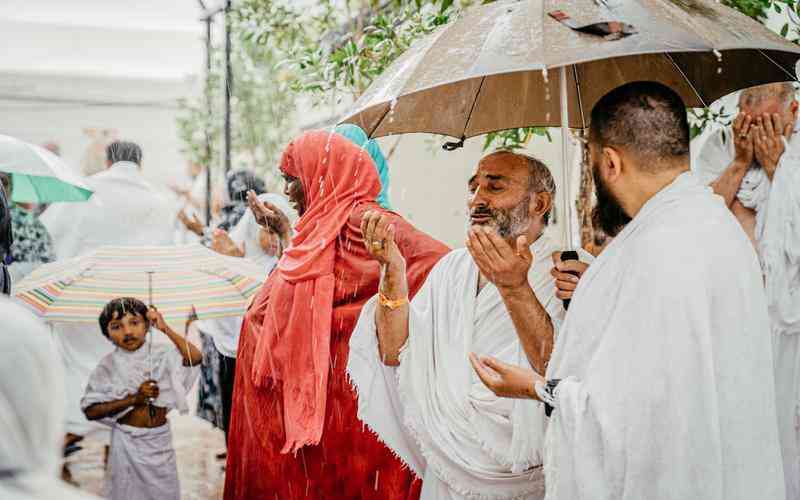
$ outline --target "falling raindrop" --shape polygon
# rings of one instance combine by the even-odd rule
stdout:
[[[545,66],[542,70],[542,76],[545,89],[545,101],[549,101],[550,99],[550,90],[548,72],[548,70]]]
[[[394,120],[394,114],[395,108],[397,104],[397,98],[396,98],[391,101],[390,105],[389,116],[389,121],[391,124]]]
[[[712,53],[716,56],[718,65],[717,70],[717,74],[721,74],[722,72],[722,66],[721,68],[722,60],[722,54],[719,50],[715,49],[713,49]]]
[[[378,491],[379,478],[379,470],[376,470],[375,481],[374,486],[374,490],[377,491]]]

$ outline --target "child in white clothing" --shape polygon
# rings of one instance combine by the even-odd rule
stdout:
[[[171,329],[155,307],[148,307],[136,298],[117,298],[106,305],[99,318],[101,332],[115,344],[116,349],[102,359],[91,375],[80,405],[89,420],[99,420],[112,428],[110,453],[109,457],[110,485],[109,497],[113,500],[179,500],[180,490],[170,427],[166,415],[171,409],[187,412],[186,394],[198,377],[202,354],[196,347]],[[151,326],[161,331],[171,340],[173,344],[159,344],[147,339],[147,334]]]

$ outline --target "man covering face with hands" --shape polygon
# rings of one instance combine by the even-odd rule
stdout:
[[[359,392],[359,417],[423,479],[422,499],[442,499],[479,497],[540,499],[544,494],[541,451],[545,421],[542,404],[529,400],[504,400],[489,392],[469,365],[470,352],[488,354],[509,364],[520,364],[543,372],[552,350],[554,334],[552,318],[563,315],[562,303],[555,298],[550,272],[555,244],[542,234],[547,224],[555,193],[555,182],[544,164],[528,156],[502,151],[483,157],[468,184],[470,223],[465,249],[451,251],[433,269],[419,292],[409,304],[404,257],[394,242],[395,232],[385,216],[368,212],[361,223],[365,246],[382,267],[379,295],[365,306],[350,343],[349,373]]]

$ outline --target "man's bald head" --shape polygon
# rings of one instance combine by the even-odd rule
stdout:
[[[757,86],[743,90],[739,98],[739,106],[741,113],[754,117],[766,115],[778,115],[784,124],[795,123],[798,106],[794,85],[788,81]]]
[[[742,91],[739,98],[739,105],[741,109],[752,109],[760,107],[765,104],[774,102],[784,107],[788,107],[795,99],[795,89],[793,84],[789,82],[778,82],[749,88]]]
[[[643,81],[626,84],[611,91],[598,101],[591,112],[590,142],[599,147],[615,147],[636,158],[638,167],[644,171],[655,172],[665,168],[669,168],[688,162],[690,136],[685,105],[677,93],[660,83]]]

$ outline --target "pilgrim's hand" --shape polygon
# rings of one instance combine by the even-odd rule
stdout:
[[[554,252],[552,255],[554,266],[550,273],[555,280],[556,290],[556,297],[560,299],[571,299],[580,279],[589,266],[589,264],[576,260],[561,261],[561,252]],[[577,273],[577,275],[569,273]]]
[[[243,245],[238,247],[226,231],[219,229],[214,229],[211,245],[211,249],[218,253],[229,256],[238,257],[244,257],[245,255]]]
[[[157,384],[154,380],[147,380],[141,384],[134,398],[134,406],[144,406],[148,404],[151,399],[157,399],[159,395],[159,388]]]
[[[755,157],[758,162],[764,169],[769,178],[772,179],[785,149],[784,137],[790,137],[792,130],[791,124],[784,125],[779,115],[775,114],[773,115],[765,114],[757,118],[757,125],[754,130],[754,151]]]
[[[405,260],[395,241],[395,228],[391,217],[380,211],[367,211],[363,216],[361,224],[361,230],[367,252],[381,264],[381,277],[380,290],[383,295],[392,301],[408,296],[408,288],[405,275],[406,269]]]
[[[748,169],[753,162],[754,156],[754,149],[753,134],[750,133],[752,129],[752,116],[740,112],[737,116],[732,125],[733,139],[735,151],[735,155],[734,162],[739,165],[742,169]]]
[[[260,200],[254,191],[250,190],[247,194],[248,203],[257,223],[263,227],[267,227],[279,235],[283,239],[287,239],[291,225],[287,216],[279,209],[271,203]]]
[[[475,353],[469,353],[469,359],[480,380],[496,395],[500,397],[523,399],[538,399],[534,387],[537,382],[544,382],[544,378],[532,369],[507,364],[489,356],[478,357]]]
[[[528,286],[528,272],[534,260],[526,236],[517,237],[516,249],[514,249],[493,229],[477,225],[469,230],[466,246],[483,276],[491,282],[499,289],[513,290],[523,286]]]
[[[150,306],[147,313],[147,318],[151,325],[155,326],[159,330],[163,332],[168,328],[163,316],[157,309],[155,306]]]
[[[198,235],[198,236],[202,236],[204,227],[203,223],[199,220],[196,214],[193,214],[191,219],[181,210],[178,214],[178,218],[184,225],[188,230]]]

